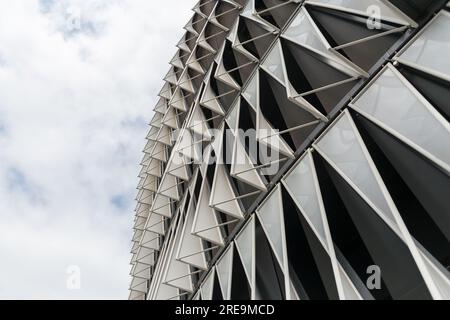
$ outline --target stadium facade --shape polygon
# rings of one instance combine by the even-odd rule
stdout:
[[[130,299],[214,300],[271,299],[450,299],[450,2],[433,0],[202,0],[194,8],[163,84],[150,126],[140,170],[132,250]]]

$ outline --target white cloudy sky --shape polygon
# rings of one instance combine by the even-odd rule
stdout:
[[[131,229],[138,170],[145,135],[157,94],[162,84],[161,79],[169,69],[168,62],[175,52],[175,44],[182,35],[182,28],[189,18],[195,1],[184,0],[0,0],[0,298],[115,299],[127,299]],[[72,265],[79,266],[81,273],[81,290],[66,289],[67,268]],[[70,18],[81,13],[80,23]]]

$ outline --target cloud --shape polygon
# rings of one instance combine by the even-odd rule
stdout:
[[[163,77],[169,68],[168,62],[175,52],[174,45],[182,35],[182,29],[192,13],[189,9],[194,5],[191,1],[167,0],[163,3],[146,0],[18,0],[0,2],[0,262],[0,298],[63,299],[126,299],[129,282],[129,254],[134,205],[135,189],[146,131]],[[68,271],[70,266],[79,266],[81,273],[81,290],[67,290]]]

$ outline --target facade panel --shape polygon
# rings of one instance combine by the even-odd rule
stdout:
[[[210,300],[311,299],[371,300],[400,299],[450,299],[450,132],[448,99],[450,95],[450,6],[446,1],[340,0],[200,0],[194,8],[163,84],[150,126],[140,171],[132,249],[130,299]]]

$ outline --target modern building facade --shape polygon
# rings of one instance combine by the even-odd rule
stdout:
[[[450,299],[450,2],[432,0],[201,0],[195,7],[167,74],[151,121],[140,172],[132,249],[130,299],[214,300],[271,299]]]

